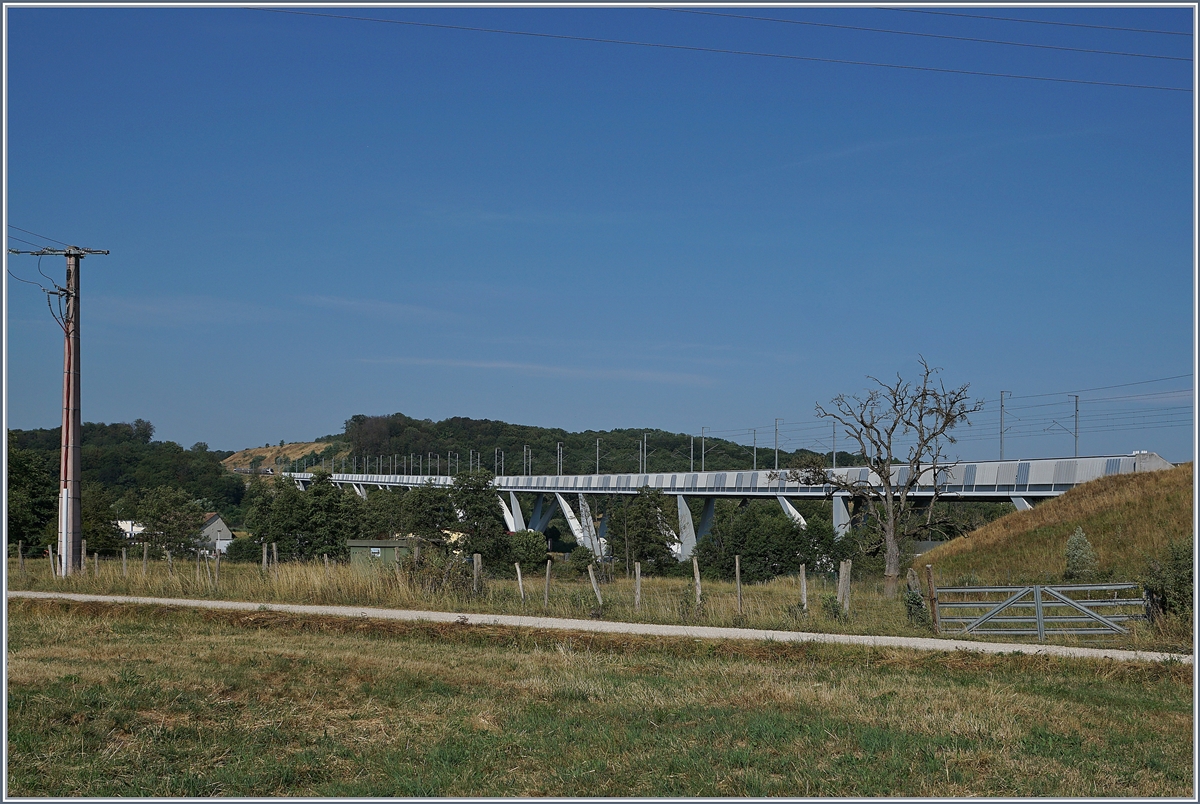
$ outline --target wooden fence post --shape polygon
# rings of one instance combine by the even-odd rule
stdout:
[[[414,568],[418,566],[420,561],[420,544],[416,543],[413,547],[413,562]]]
[[[473,553],[473,592],[477,594],[481,591],[482,558],[480,553]]]
[[[324,568],[324,573],[327,580],[330,574],[330,569],[329,560],[326,552],[323,556]]]
[[[641,593],[641,567],[640,562],[635,562],[634,568],[635,570],[635,580],[634,605],[635,611],[640,611]]]
[[[549,596],[551,576],[552,559],[547,559],[546,566],[544,597],[544,609],[548,611]]]
[[[127,563],[127,547],[122,547],[122,578],[128,578]]]
[[[261,567],[262,573],[266,573],[268,569],[268,546],[265,542],[262,545],[262,556]]]
[[[802,611],[806,613],[807,611],[807,589],[806,566],[807,565],[803,564],[800,567],[800,587]]]
[[[691,559],[693,568],[695,591],[695,600],[697,608],[701,605],[701,582],[697,558],[693,555]]]
[[[148,542],[143,541],[143,551],[142,574],[144,578],[147,575],[148,569]]]
[[[52,576],[53,577],[57,577],[58,574],[55,559],[54,550],[52,546],[48,548],[48,552]]]
[[[278,571],[278,565],[279,563],[277,542],[271,542],[272,552],[272,564],[277,574]]]
[[[23,549],[23,541],[19,540],[18,545],[18,549],[19,571],[21,575],[25,575],[25,567]]]
[[[523,604],[525,601],[525,595],[521,570],[519,562],[514,563],[516,569],[518,585],[521,599]]]
[[[199,584],[201,580],[201,566],[202,558],[201,551],[197,549],[196,559],[195,578],[197,584]]]
[[[940,623],[937,604],[938,604],[938,598],[937,589],[934,583],[932,568],[932,564],[925,564],[925,571],[932,626],[935,634],[940,634]]]
[[[87,564],[87,540],[83,539],[81,542],[80,556],[81,555],[81,574],[86,578]]]
[[[215,555],[214,564],[214,573],[215,577],[214,582],[214,586],[219,586],[219,576],[221,556],[221,552],[217,551]]]
[[[737,597],[737,611],[739,616],[743,615],[743,602],[741,581],[740,572],[740,554],[735,554],[735,577]]]
[[[844,579],[842,583],[843,590],[842,595],[842,606],[844,614],[848,614],[850,610],[850,595],[851,579],[852,561],[848,559],[843,563],[844,569]]]
[[[598,602],[598,606],[602,607],[602,598],[595,574],[594,568],[594,564],[589,564],[588,567],[589,576]]]
[[[171,554],[169,550],[166,550],[166,559],[169,577],[173,577],[173,566]]]
[[[94,573],[95,577],[99,578],[99,554],[97,550],[94,554]],[[86,559],[86,553],[85,555],[85,561]]]

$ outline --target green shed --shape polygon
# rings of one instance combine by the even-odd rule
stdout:
[[[410,554],[409,539],[392,540],[364,539],[359,540],[348,540],[351,562],[356,563],[361,562],[365,563],[374,561],[381,562],[396,562],[399,556]]]

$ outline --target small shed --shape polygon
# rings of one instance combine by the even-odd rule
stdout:
[[[396,562],[400,556],[408,555],[411,550],[409,539],[388,540],[376,539],[362,539],[358,540],[348,540],[351,563],[379,561],[384,562]]]

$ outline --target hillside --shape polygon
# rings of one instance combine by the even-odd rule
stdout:
[[[473,454],[485,470],[498,469],[501,461],[506,474],[522,473],[522,456],[528,446],[533,474],[555,474],[558,470],[558,444],[563,448],[562,472],[566,474],[590,474],[596,470],[598,440],[601,472],[634,472],[638,468],[641,443],[645,435],[649,472],[686,471],[701,466],[702,441],[689,435],[650,429],[570,432],[566,430],[460,417],[437,421],[417,419],[398,413],[387,416],[354,415],[345,422],[344,432],[310,441],[241,450],[223,461],[227,469],[248,468],[254,459],[261,456],[263,469],[301,459],[319,465],[322,459],[347,459],[347,470],[356,456],[360,468],[366,455],[374,468],[380,455],[389,467],[393,455],[402,470],[411,459],[428,472],[426,461],[433,455],[435,471],[445,471],[447,455],[452,453],[456,467],[467,468]],[[711,435],[703,441],[704,464],[708,470],[746,469],[754,463],[752,448]],[[760,469],[774,466],[774,449],[760,444],[756,458]],[[787,451],[780,449],[779,466],[786,467],[810,450]],[[853,465],[861,460],[861,456],[838,451],[838,465]]]
[[[1028,511],[1014,512],[918,557],[917,565],[933,564],[940,584],[951,585],[972,574],[982,583],[1013,583],[1060,580],[1066,566],[1065,543],[1077,526],[1083,529],[1097,553],[1101,575],[1121,580],[1134,580],[1144,565],[1147,556],[1159,553],[1170,539],[1191,539],[1193,514],[1193,464],[1186,463],[1169,470],[1106,477],[1082,485]]]
[[[323,453],[327,457],[338,457],[348,454],[350,450],[349,445],[344,443],[297,442],[286,443],[282,446],[269,446],[246,449],[232,454],[221,462],[230,471],[241,468],[248,468],[256,458],[262,458],[261,467],[265,468],[307,457],[311,460],[316,455],[318,460]]]

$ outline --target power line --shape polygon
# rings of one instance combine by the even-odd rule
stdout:
[[[44,248],[43,244],[37,243],[20,238],[16,237],[17,236],[7,235],[9,239],[39,248]]]
[[[1100,390],[1104,390],[1148,384],[1192,377],[1193,375],[1190,371],[1189,373],[1168,377],[1142,381],[1105,386],[1086,389],[1077,389],[1065,392],[1043,394],[1027,395],[1020,397],[1010,397],[1020,399],[1027,399],[1058,395],[1064,395],[1070,393],[1083,393]]]
[[[21,228],[11,224],[7,224],[9,228],[15,229],[24,233],[39,237],[40,238],[66,246],[71,245],[62,241]],[[24,242],[28,243],[29,241],[22,240],[19,242]],[[13,239],[19,239],[14,237]]]
[[[746,56],[808,62],[873,67],[927,72],[1085,85],[1182,92],[1192,92],[1192,88],[1088,80],[1008,73],[1003,73],[888,63],[715,48],[698,46],[627,40],[468,26],[299,11],[287,9],[261,7],[252,9],[266,12],[441,29],[490,33],[539,38],[634,46],[683,51]]]
[[[1186,32],[1113,26],[1056,21],[1013,18],[921,9],[883,7],[876,10],[885,10],[936,15],[1032,24],[1130,32],[1153,34],[1183,36],[1192,36],[1191,32]]]
[[[1190,62],[1191,58],[1187,57],[1105,50],[991,39],[924,32],[905,31],[891,29],[782,18],[764,17],[680,8],[657,8],[660,10],[691,14],[828,28],[959,41],[1083,53]]]

